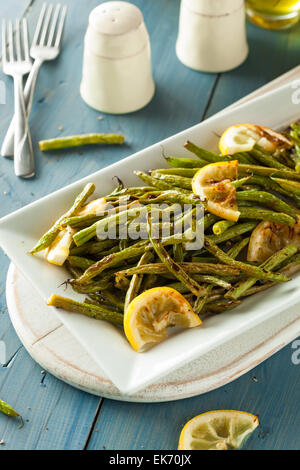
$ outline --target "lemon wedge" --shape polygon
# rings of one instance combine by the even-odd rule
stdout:
[[[78,211],[76,215],[80,216],[87,215],[102,215],[102,214],[105,210],[107,204],[106,199],[103,197],[93,200],[86,204]]]
[[[238,178],[238,161],[234,160],[235,161],[223,162],[218,162],[209,164],[201,168],[194,176],[192,180],[192,188],[194,193],[207,201],[207,208],[209,212],[227,220],[237,221],[240,215],[236,201],[236,190],[230,183]]]
[[[268,221],[261,221],[255,228],[251,234],[247,254],[247,261],[252,262],[257,262],[261,263],[268,259],[271,255],[292,243],[300,250],[300,216],[298,215],[298,219],[292,228],[285,225]]]
[[[247,438],[256,428],[259,424],[258,416],[245,412],[232,410],[218,410],[204,413],[197,416],[187,422],[181,432],[180,436],[178,450],[222,450],[237,449],[241,447]]]
[[[290,148],[294,144],[283,135],[267,127],[250,124],[240,124],[229,127],[222,135],[219,142],[219,148],[222,155],[232,155],[239,152],[251,151],[256,143],[267,151],[272,153],[283,148]]]
[[[202,323],[199,317],[194,313],[190,304],[179,292],[172,288],[166,287],[155,287],[144,292],[131,301],[124,315],[124,329],[126,337],[133,348],[137,351],[153,345],[167,339],[166,327],[177,325],[187,328],[197,327]]]
[[[46,251],[46,257],[47,261],[58,266],[62,266],[68,257],[69,255],[69,251],[72,241],[72,237],[75,232],[75,230],[68,226],[66,228],[60,231],[52,243]]]

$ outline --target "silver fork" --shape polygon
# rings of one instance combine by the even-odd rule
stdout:
[[[14,82],[14,102],[15,122],[14,145],[15,150],[14,154],[15,160],[15,172],[17,176],[30,177],[34,175],[34,163],[32,147],[26,112],[25,102],[23,92],[23,76],[29,73],[32,67],[32,63],[29,54],[28,32],[26,19],[22,19],[23,33],[23,42],[21,39],[20,24],[20,20],[16,20],[15,45],[13,35],[13,26],[11,21],[8,22],[8,29],[4,19],[2,23],[2,53],[3,73],[13,76]],[[6,49],[7,39],[7,28],[8,30],[8,58]]]
[[[32,43],[30,50],[31,57],[35,59],[32,68],[25,84],[24,93],[27,115],[29,116],[32,104],[37,78],[40,68],[44,61],[56,59],[60,51],[61,40],[64,26],[67,9],[65,5],[62,9],[59,3],[54,10],[53,4],[48,5],[44,3],[39,16]],[[14,155],[14,143],[15,121],[15,116],[11,122],[2,145],[1,152],[2,156],[10,157]]]

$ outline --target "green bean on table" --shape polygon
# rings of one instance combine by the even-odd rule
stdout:
[[[0,400],[0,412],[10,417],[19,417],[21,421],[19,427],[19,429],[23,427],[23,419],[21,415],[12,408],[9,404],[2,400]]]
[[[86,134],[70,136],[62,137],[46,140],[39,141],[39,146],[41,151],[54,150],[62,149],[81,146],[85,145],[98,144],[123,144],[125,139],[123,135],[115,134],[103,134],[96,133],[92,134]]]

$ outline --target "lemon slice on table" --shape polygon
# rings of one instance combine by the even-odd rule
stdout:
[[[192,180],[192,188],[194,193],[207,201],[207,207],[208,211],[220,217],[228,220],[237,221],[240,215],[236,201],[236,190],[230,183],[238,178],[238,161],[234,160],[235,161],[223,162],[218,162],[209,164],[201,168],[194,176]]]
[[[124,326],[125,334],[130,344],[137,352],[143,348],[151,346],[164,340],[167,338],[166,328],[170,326],[177,325],[186,328],[198,327],[202,323],[199,317],[194,313],[190,304],[179,292],[172,288],[166,287],[155,287],[144,292],[131,301],[124,315]]]
[[[290,148],[294,144],[283,135],[267,127],[250,124],[240,124],[229,127],[222,135],[219,142],[219,148],[222,155],[232,155],[239,152],[251,151],[256,143],[267,151],[272,153],[283,148]]]
[[[257,416],[246,412],[231,410],[218,410],[204,413],[197,416],[187,422],[181,432],[180,436],[178,450],[222,450],[237,449],[241,447],[246,439],[256,428],[260,424]]]

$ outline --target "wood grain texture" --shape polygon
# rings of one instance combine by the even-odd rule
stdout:
[[[23,180],[15,178],[11,161],[0,158],[0,217],[43,196],[159,140],[194,124],[217,111],[299,63],[300,26],[285,32],[275,33],[262,30],[248,24],[250,55],[241,67],[224,75],[202,74],[188,69],[177,60],[175,53],[179,0],[162,0],[155,2],[136,0],[132,2],[142,9],[151,38],[154,73],[157,89],[154,99],[145,109],[131,115],[121,116],[103,115],[103,120],[98,120],[99,113],[87,107],[79,96],[82,56],[82,41],[90,11],[100,0],[65,0],[69,8],[62,53],[56,62],[45,64],[40,74],[30,121],[36,159],[37,175],[33,180]],[[186,420],[203,411],[219,408],[235,408],[259,413],[262,425],[248,443],[248,448],[263,449],[299,449],[299,367],[291,363],[291,346],[287,347],[253,371],[219,390],[181,402],[149,405],[120,403],[97,398],[69,387],[48,374],[44,375],[21,346],[8,319],[4,295],[5,281],[8,259],[0,253],[0,338],[5,340],[9,359],[16,354],[9,367],[0,367],[0,397],[7,400],[23,414],[26,421],[23,429],[18,431],[16,422],[0,415],[0,437],[6,444],[0,449],[79,449],[83,448],[100,449],[104,446],[109,449],[175,449],[180,429]],[[108,131],[123,132],[128,142],[123,148],[98,148],[43,154],[39,152],[37,142],[41,139],[81,132],[103,132]],[[12,17],[26,14],[32,35],[43,0],[15,0],[8,2],[2,1],[1,16]],[[7,103],[0,106],[0,142],[11,118],[13,101],[11,79],[0,75],[6,86]],[[252,380],[255,375],[259,382]]]
[[[246,411],[259,415],[261,426],[251,437],[246,445],[246,449],[299,449],[300,444],[298,428],[300,416],[300,410],[297,401],[300,391],[300,383],[295,378],[297,367],[291,363],[291,346],[287,347],[244,376],[233,382],[219,389],[201,396],[180,401],[160,404],[143,404],[119,403],[109,400],[104,400],[99,417],[95,425],[95,430],[89,443],[89,449],[100,449],[104,447],[110,449],[176,449],[179,434],[186,421],[196,415],[208,410],[221,409],[234,409]],[[282,373],[284,363],[284,380],[278,381]]]

